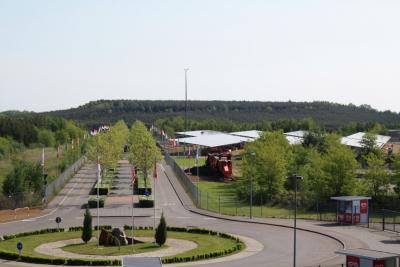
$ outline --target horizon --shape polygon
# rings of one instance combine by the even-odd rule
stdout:
[[[0,47],[0,90],[2,97],[0,110],[30,110],[38,112],[71,108],[98,99],[185,99],[184,68],[188,68],[188,100],[245,100],[310,102],[319,100],[343,104],[368,105],[380,111],[400,112],[398,101],[400,82],[400,37],[398,33],[400,2],[396,1],[377,2],[372,0],[318,1],[301,2],[290,0],[271,2],[257,0],[249,2],[224,0],[218,1],[127,1],[53,1],[49,0],[27,1],[14,1],[6,0],[0,2],[0,31],[3,37]]]
[[[357,107],[361,107],[365,105],[369,106],[372,110],[374,110],[378,112],[382,112],[389,111],[400,115],[400,113],[392,110],[380,110],[368,104],[363,104],[357,105],[353,103],[340,103],[329,101],[318,100],[308,101],[294,101],[290,100],[286,101],[279,101],[257,100],[220,100],[218,99],[208,100],[188,99],[188,102],[193,101],[198,101],[211,102],[215,101],[230,102],[250,102],[273,103],[327,103],[335,105],[341,105],[348,106],[353,105]],[[62,110],[66,110],[79,108],[83,106],[92,102],[105,101],[184,101],[186,100],[174,99],[124,99],[103,99],[91,100],[87,102],[77,105],[71,107],[49,110],[37,111],[33,110],[11,109],[4,110],[0,110],[0,113],[7,112],[25,112],[42,113],[53,112]]]

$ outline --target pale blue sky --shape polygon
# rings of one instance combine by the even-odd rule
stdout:
[[[316,1],[286,0],[241,0],[180,0],[139,1],[31,0],[27,1],[11,0],[0,0],[0,111],[11,109],[42,111],[74,107],[96,99],[184,99],[184,68],[189,66],[189,99],[206,100],[230,100],[305,101],[322,100],[343,103],[368,104],[380,110],[400,110],[400,1],[371,0],[320,0]]]

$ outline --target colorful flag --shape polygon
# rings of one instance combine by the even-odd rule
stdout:
[[[153,178],[156,179],[158,178],[157,171],[156,159],[155,161],[154,159],[153,173]]]

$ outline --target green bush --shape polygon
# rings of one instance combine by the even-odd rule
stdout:
[[[92,217],[90,213],[89,209],[86,209],[86,211],[84,215],[83,228],[82,235],[82,239],[86,244],[92,237]]]
[[[91,196],[88,200],[88,208],[97,208],[97,196]],[[103,208],[104,207],[105,199],[104,197],[100,197],[99,202],[99,208]]]
[[[143,208],[147,208],[155,206],[154,205],[154,200],[152,196],[147,197],[145,196],[140,196],[139,199],[139,207]]]
[[[167,227],[165,219],[163,213],[162,214],[160,220],[160,222],[157,228],[156,227],[155,238],[156,242],[160,247],[166,242],[167,236]]]
[[[97,225],[93,228],[96,230],[100,229],[98,228],[107,230],[112,230],[113,227],[110,225],[101,225],[98,227]]]

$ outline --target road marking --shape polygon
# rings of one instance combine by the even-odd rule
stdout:
[[[191,219],[193,217],[175,217],[178,219]]]
[[[165,170],[163,166],[164,165],[159,164],[159,166],[161,169],[161,170],[165,172]]]
[[[166,203],[162,204],[162,206],[174,206],[177,204],[175,203]]]
[[[32,219],[24,219],[20,221],[27,222],[31,222],[36,221],[36,218]]]
[[[216,218],[204,217],[202,218],[205,220],[218,220]]]

